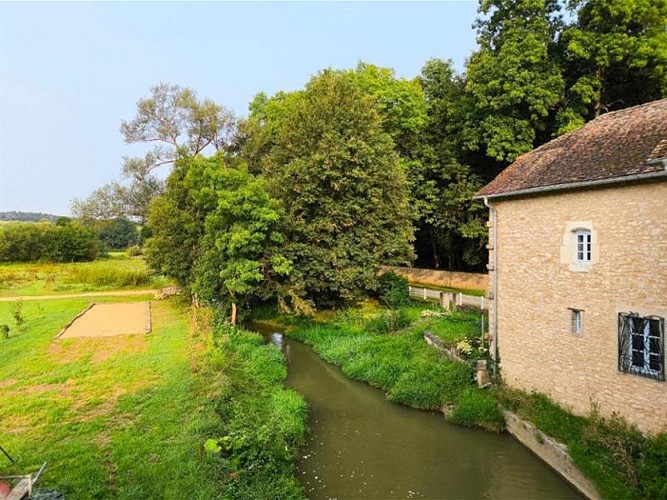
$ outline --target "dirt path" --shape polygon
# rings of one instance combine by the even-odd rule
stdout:
[[[0,302],[7,302],[20,300],[25,301],[33,301],[44,300],[77,298],[111,296],[138,296],[151,294],[157,296],[161,291],[157,289],[147,289],[143,290],[112,291],[102,292],[90,292],[71,294],[50,295],[30,296],[18,296],[0,297]]]

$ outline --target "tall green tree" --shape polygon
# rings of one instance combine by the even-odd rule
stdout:
[[[135,118],[122,122],[120,129],[126,143],[140,143],[151,145],[150,151],[139,157],[124,157],[122,167],[123,182],[111,182],[96,190],[84,200],[74,200],[72,210],[76,216],[84,218],[107,219],[123,216],[133,218],[143,224],[147,218],[150,202],[162,192],[164,184],[155,172],[161,167],[174,164],[178,158],[193,157],[207,150],[226,151],[232,143],[236,133],[236,118],[230,111],[209,99],[200,99],[192,89],[164,83],[160,83],[150,88],[150,96],[137,101]]]
[[[472,171],[471,167],[463,162],[464,156],[457,149],[457,143],[451,132],[454,111],[464,91],[464,82],[454,71],[451,61],[432,59],[424,65],[419,80],[422,86],[427,106],[427,123],[420,136],[420,144],[416,151],[422,168],[419,182],[415,184],[414,195],[421,207],[421,215],[417,222],[416,247],[420,264],[430,267],[454,269],[478,269],[485,259],[486,226],[486,211],[481,203],[472,199],[482,184],[481,178]]]
[[[377,285],[376,273],[380,265],[411,262],[413,233],[408,206],[408,193],[405,176],[391,136],[383,128],[383,116],[374,99],[339,72],[324,71],[309,82],[304,90],[265,101],[255,108],[251,119],[259,130],[260,148],[254,141],[251,152],[267,151],[260,162],[272,194],[282,202],[286,210],[285,250],[294,267],[290,279],[291,305],[298,309],[307,309],[309,304],[328,305],[359,298]]]
[[[602,113],[667,97],[667,2],[663,0],[569,0],[568,6],[576,20],[564,30],[561,42],[563,68],[567,83],[566,101],[558,117],[558,134],[570,131]]]
[[[221,154],[208,158],[198,156],[178,160],[168,180],[166,193],[155,200],[150,215],[150,224],[153,229],[153,236],[147,243],[148,262],[151,266],[173,278],[201,301],[229,307],[232,324],[236,323],[238,305],[257,297],[267,298],[280,292],[281,277],[288,275],[291,270],[291,262],[281,254],[283,239],[281,232],[282,214],[279,203],[268,194],[264,181],[250,174],[245,165],[231,165],[224,161]]]
[[[479,49],[471,56],[466,72],[466,91],[459,102],[452,131],[458,138],[463,149],[483,152],[490,160],[499,162],[501,167],[512,161],[521,154],[532,149],[550,136],[549,117],[557,111],[563,95],[564,81],[555,57],[557,35],[562,26],[557,0],[482,0],[479,7],[480,17],[477,23]],[[479,165],[479,171],[485,178],[490,179],[498,172],[497,168],[485,172],[485,165]]]

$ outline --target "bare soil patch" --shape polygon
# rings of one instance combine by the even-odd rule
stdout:
[[[89,338],[110,337],[119,335],[144,334],[150,332],[150,302],[130,302],[132,303],[95,304],[74,320],[57,338],[63,339],[72,338]]]

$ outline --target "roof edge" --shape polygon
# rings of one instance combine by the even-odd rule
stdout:
[[[517,190],[493,194],[482,195],[476,194],[473,199],[492,199],[516,197],[527,195],[580,189],[583,188],[610,185],[638,181],[649,180],[667,177],[667,160],[656,160],[656,162],[662,162],[665,166],[665,170],[654,172],[609,178],[590,181],[585,181],[570,183],[565,183],[521,189]]]

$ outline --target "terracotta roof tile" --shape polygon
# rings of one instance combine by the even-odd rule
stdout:
[[[650,160],[667,159],[667,98],[642,105],[604,114],[588,123],[579,129],[553,140],[518,158],[492,181],[479,191],[477,196],[491,196],[511,193],[527,189],[608,179],[664,171],[663,163]]]

